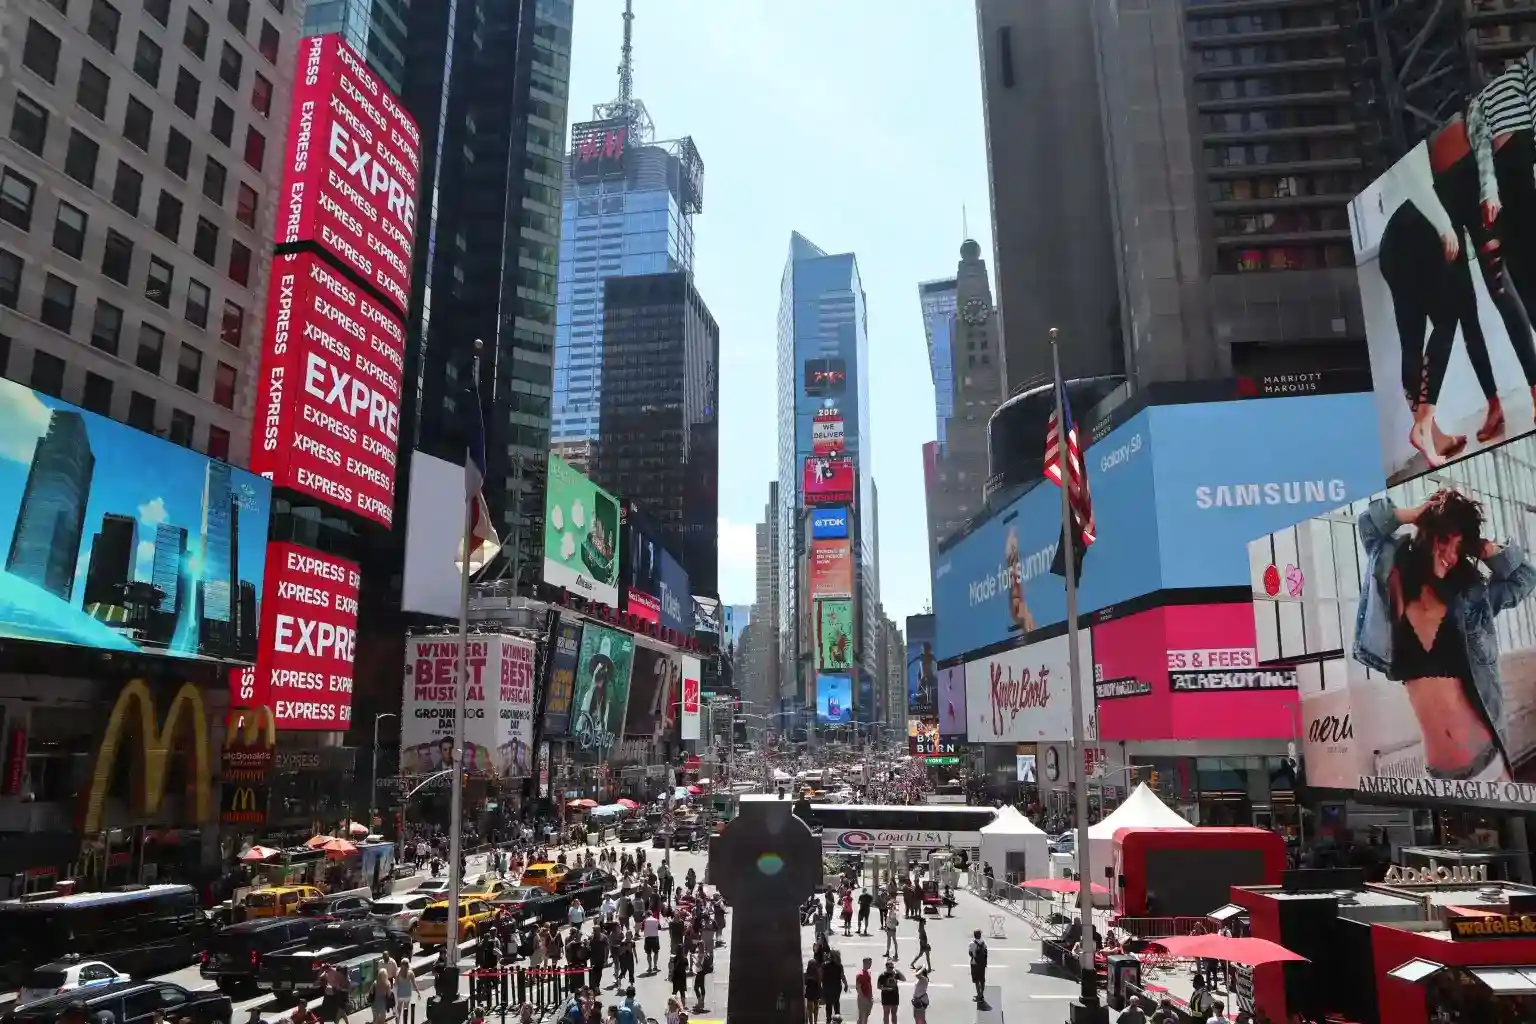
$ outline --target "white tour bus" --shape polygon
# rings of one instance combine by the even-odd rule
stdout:
[[[955,805],[872,805],[811,803],[810,810],[814,825],[820,827],[823,849],[843,853],[888,852],[895,847],[904,847],[912,851],[963,849],[976,853],[980,847],[980,830],[997,819],[996,808]]]

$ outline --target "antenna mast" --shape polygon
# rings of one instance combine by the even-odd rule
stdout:
[[[623,38],[621,50],[621,62],[618,67],[619,85],[618,103],[627,106],[633,101],[633,55],[632,40],[634,16],[632,6],[632,0],[626,0],[623,18]]]
[[[593,120],[624,120],[628,125],[632,144],[648,144],[654,140],[654,126],[644,104],[634,97],[633,54],[633,0],[626,0],[623,18],[624,22],[621,52],[621,61],[617,68],[619,85],[617,97],[610,101],[593,105]]]

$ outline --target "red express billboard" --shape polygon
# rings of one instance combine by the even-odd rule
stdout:
[[[358,564],[292,544],[275,542],[268,545],[256,675],[267,685],[277,729],[343,731],[350,724],[359,583]]]
[[[274,236],[279,247],[311,240],[325,248],[391,300],[402,314],[407,309],[416,221],[420,140],[416,124],[390,92],[338,34],[304,38],[300,44],[289,127],[287,161]]]
[[[311,252],[276,259],[270,286],[262,366],[261,399],[249,468],[276,483],[391,526],[392,518],[405,336],[399,319]]]
[[[807,505],[834,504],[847,504],[854,502],[855,482],[854,462],[850,459],[821,456],[805,458],[803,482],[804,499]]]

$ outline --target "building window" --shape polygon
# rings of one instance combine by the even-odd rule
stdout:
[[[253,170],[261,171],[264,163],[265,143],[265,137],[253,127],[248,126],[244,149],[244,160]]]
[[[105,240],[101,270],[104,276],[125,286],[129,284],[134,246],[131,239],[109,228]]]
[[[41,156],[44,148],[49,115],[46,109],[26,95],[19,92],[15,96],[10,134],[11,139],[21,146],[37,155]]]
[[[134,428],[148,432],[154,432],[155,428],[156,403],[154,399],[147,395],[137,392],[132,392],[130,398],[128,410],[127,423]]]
[[[239,91],[243,61],[239,51],[227,42],[222,44],[218,73],[221,80],[233,90]]]
[[[168,130],[166,145],[165,162],[168,169],[179,178],[186,180],[188,176],[191,152],[190,139],[174,128]]]
[[[142,197],[143,175],[126,162],[119,161],[112,196],[112,203],[136,218],[139,215]]]
[[[264,21],[259,37],[258,50],[269,63],[275,65],[277,61],[280,47],[280,34],[278,29],[269,22]]]
[[[200,93],[200,81],[187,68],[183,67],[178,69],[174,98],[175,106],[194,120],[197,116]]]
[[[35,199],[36,186],[34,182],[7,168],[0,174],[0,219],[12,224],[24,231],[29,231]]]
[[[177,386],[194,393],[199,390],[203,356],[200,350],[186,343],[182,343],[179,352],[176,380]]]
[[[192,447],[192,439],[195,427],[195,418],[190,414],[178,409],[173,409],[170,416],[168,439],[173,443],[187,447]]]
[[[230,24],[243,33],[248,29],[250,10],[249,0],[228,0],[227,13],[227,18]]]
[[[218,228],[206,218],[199,216],[196,222],[194,235],[193,254],[200,260],[209,265],[213,265],[216,259],[218,240]]]
[[[209,35],[209,23],[195,11],[188,9],[183,38],[183,46],[199,60],[205,59]]]
[[[36,20],[29,21],[24,43],[22,64],[52,85],[56,81],[61,44],[59,37],[44,27]]]
[[[147,13],[163,26],[168,26],[171,7],[170,0],[143,0],[143,7]]]
[[[233,131],[234,117],[233,109],[222,100],[215,97],[213,106],[210,129],[212,135],[222,143],[227,146],[231,144]]]
[[[245,183],[240,183],[237,189],[236,217],[239,222],[250,228],[256,228],[257,210],[259,198],[257,191]]]
[[[33,389],[56,398],[62,397],[66,364],[63,359],[42,351],[35,351],[30,384]]]
[[[227,171],[223,164],[210,156],[205,159],[205,169],[202,188],[204,196],[217,205],[222,205],[226,187]]]
[[[151,86],[157,88],[160,79],[163,57],[163,51],[159,44],[142,32],[138,35],[133,66],[134,73]]]
[[[186,320],[201,328],[206,328],[208,320],[211,295],[208,287],[195,279],[189,281],[188,292],[184,316]]]
[[[92,0],[87,32],[92,39],[109,51],[115,52],[121,18],[119,10],[106,0]]]
[[[66,154],[65,167],[66,174],[88,187],[93,189],[99,153],[99,146],[95,141],[76,130],[72,129]]]
[[[159,376],[164,348],[165,337],[162,331],[147,323],[140,323],[138,346],[134,364],[141,369]]]
[[[19,296],[21,275],[25,265],[22,257],[0,248],[0,306],[15,309]]]
[[[104,300],[98,300],[96,307],[92,330],[91,342],[93,346],[115,356],[118,352],[124,311]]]
[[[142,151],[148,152],[153,123],[153,113],[149,107],[134,97],[130,97],[125,108],[123,129],[124,137]]]
[[[104,120],[110,92],[110,78],[107,74],[88,61],[82,59],[76,97],[77,105],[100,120]]]
[[[253,84],[251,94],[251,103],[253,108],[264,117],[270,116],[273,88],[272,82],[257,72],[253,77]]]
[[[234,408],[237,379],[237,368],[221,362],[217,364],[213,392],[213,399],[217,404],[230,409]]]
[[[67,334],[71,328],[76,296],[76,289],[75,285],[50,273],[46,276],[39,319],[45,324]]]
[[[239,241],[232,239],[229,256],[228,267],[228,277],[238,284],[245,286],[249,285],[252,258],[251,250]]]
[[[167,191],[162,190],[159,195],[155,221],[155,230],[173,242],[178,242],[183,206],[180,200]]]
[[[87,371],[81,404],[85,409],[110,418],[113,382],[107,377]]]
[[[164,307],[169,308],[174,276],[173,267],[158,257],[150,256],[146,287],[146,298]]]
[[[228,461],[231,438],[229,431],[214,425],[210,425],[208,435],[207,449],[206,454],[211,458],[223,461]]]
[[[61,201],[58,206],[53,237],[53,244],[56,249],[75,259],[79,259],[82,253],[87,222],[87,216],[83,211],[67,203]]]
[[[242,306],[225,299],[221,316],[220,338],[223,342],[235,348],[239,348],[242,344],[244,312]]]

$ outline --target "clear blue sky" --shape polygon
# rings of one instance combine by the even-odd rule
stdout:
[[[953,275],[962,238],[962,207],[984,254],[992,252],[975,20],[972,5],[958,0],[635,0],[635,87],[662,139],[692,135],[705,164],[704,212],[697,217],[696,283],[721,328],[720,584],[725,603],[750,603],[754,596],[754,532],[776,472],[775,338],[779,283],[793,229],[828,251],[856,253],[868,301],[872,452],[880,499],[881,586],[887,612],[899,622],[929,602],[929,585],[921,445],[935,436],[933,393],[916,288],[920,281]],[[569,108],[572,122],[588,119],[592,104],[615,96],[622,29],[623,0],[579,0],[576,6]]]

